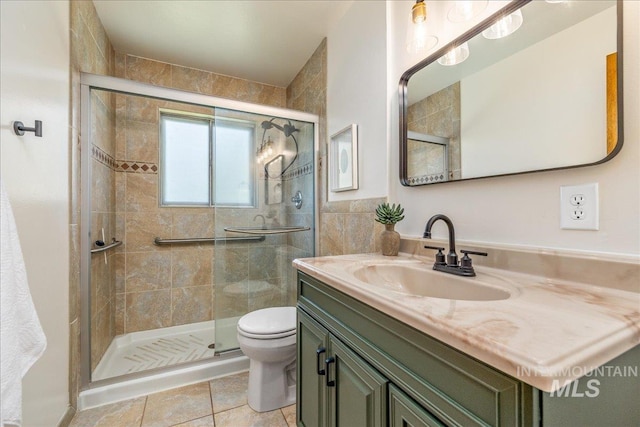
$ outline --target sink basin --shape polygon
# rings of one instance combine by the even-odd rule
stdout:
[[[484,283],[476,277],[461,277],[436,271],[420,266],[401,264],[378,264],[360,267],[352,272],[355,278],[372,286],[383,289],[404,294],[454,300],[487,301],[503,300],[510,297],[510,293],[504,290]]]

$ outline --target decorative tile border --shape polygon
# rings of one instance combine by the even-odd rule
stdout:
[[[116,172],[139,173],[158,174],[158,167],[156,163],[142,162],[121,160],[117,163]]]
[[[92,145],[92,157],[116,172],[158,174],[158,165],[154,163],[149,162],[126,160],[117,160],[96,145]],[[313,173],[313,163],[309,162],[285,173],[285,175],[281,178],[284,180],[289,180]]]
[[[99,147],[93,144],[92,145],[92,156],[95,160],[111,169],[115,170],[116,166],[116,161],[114,158]]]
[[[283,177],[284,180],[288,180],[302,176],[312,174],[313,172],[313,164],[314,163],[310,162],[306,164],[298,167],[285,173]]]
[[[103,164],[116,172],[137,173],[158,174],[158,165],[154,163],[137,161],[123,160],[117,160],[96,145],[92,145],[92,157],[98,162]]]
[[[431,175],[425,175],[412,177],[408,177],[408,182],[411,184],[421,184],[433,182],[439,182],[446,181],[446,178],[444,174],[435,174]]]

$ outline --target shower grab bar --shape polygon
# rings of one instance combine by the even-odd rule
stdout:
[[[262,236],[250,237],[222,237],[200,238],[193,238],[171,239],[162,239],[157,236],[154,240],[154,244],[158,245],[173,244],[203,243],[212,243],[214,244],[218,242],[239,242],[262,241],[266,240],[263,234]]]
[[[264,228],[256,227],[228,227],[224,228],[225,231],[230,232],[234,232],[238,233],[259,235],[280,234],[291,233],[295,232],[306,231],[311,229],[310,227],[302,226],[283,226],[281,227]]]
[[[90,253],[99,253],[114,248],[123,244],[123,242],[122,241],[118,241],[114,239],[109,245],[104,246],[93,249],[90,250]]]

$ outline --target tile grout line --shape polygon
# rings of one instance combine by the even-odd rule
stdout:
[[[180,421],[179,423],[170,425],[170,426],[167,427],[174,427],[178,426],[198,420],[203,419],[204,419],[210,416],[213,418],[213,414],[208,414],[210,415],[207,415],[191,419]],[[214,421],[214,427],[215,425],[215,419]]]
[[[209,393],[209,402],[211,406],[211,414],[213,425],[215,427],[216,422],[215,421],[215,416],[213,404],[213,394],[212,389],[211,380],[207,381],[207,382]],[[215,344],[215,339],[214,342]]]
[[[146,395],[145,398],[144,406],[143,407],[142,416],[140,422],[140,426],[138,427],[142,427],[142,426],[144,419],[144,417],[146,412],[148,400],[148,395]]]

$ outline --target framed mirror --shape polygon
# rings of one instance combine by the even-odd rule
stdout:
[[[607,161],[618,153],[622,145],[622,6],[621,0],[566,1],[561,3],[541,1],[516,0],[454,41],[405,72],[400,81],[400,180],[405,187],[594,165]],[[490,33],[502,19],[518,12],[522,15],[521,25],[511,35],[495,39]],[[458,46],[466,58],[457,64],[450,51]]]

